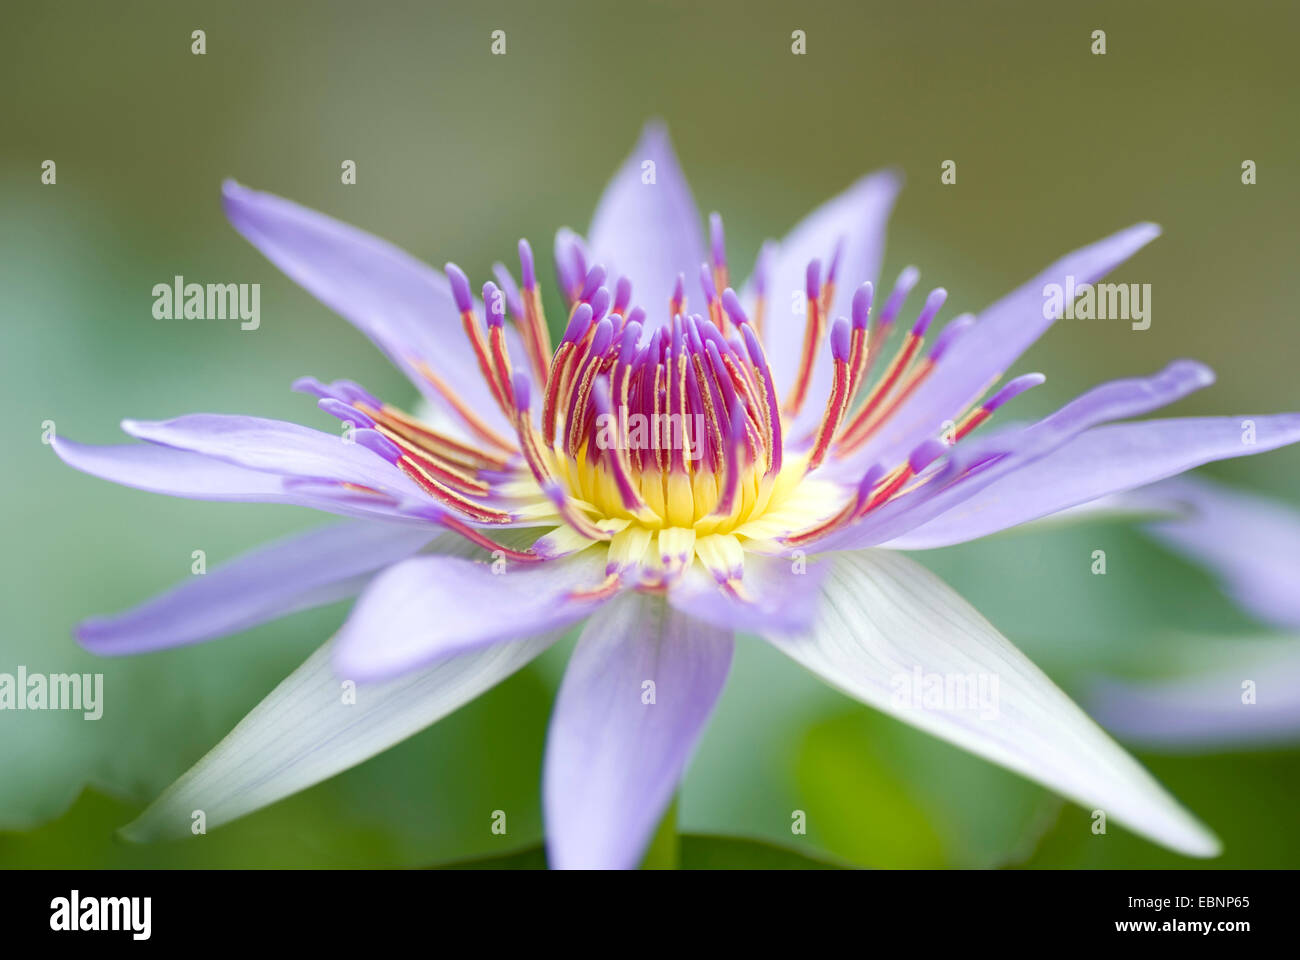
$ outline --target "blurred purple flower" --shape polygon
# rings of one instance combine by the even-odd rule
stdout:
[[[1274,629],[1274,634],[1252,638],[1209,639],[1179,638],[1185,656],[1195,663],[1174,676],[1154,681],[1107,679],[1095,683],[1087,700],[1093,714],[1116,735],[1149,749],[1182,751],[1275,745],[1300,741],[1300,512],[1286,504],[1196,477],[1178,477],[1137,492],[1147,507],[1159,505],[1179,518],[1145,526],[1146,533],[1172,550],[1207,568],[1218,578],[1225,593],[1257,621]]]
[[[129,612],[83,623],[79,640],[99,654],[133,653],[205,640],[357,591],[361,596],[341,631],[127,829],[138,838],[185,834],[195,807],[215,826],[357,764],[441,717],[527,663],[573,625],[587,619],[558,695],[548,737],[543,790],[550,863],[563,867],[635,867],[671,797],[727,679],[736,632],[757,633],[841,691],[1111,816],[1156,841],[1193,856],[1214,856],[1219,842],[977,612],[924,568],[896,552],[963,542],[1165,478],[1213,460],[1261,452],[1300,440],[1300,415],[1257,416],[1247,445],[1239,417],[1131,421],[1212,382],[1207,367],[1183,360],[1152,376],[1103,383],[1038,422],[970,436],[998,408],[1043,378],[1021,375],[982,401],[993,384],[1054,321],[1042,295],[1047,284],[1094,282],[1158,235],[1155,225],[1136,225],[1066,256],[978,315],[952,319],[924,353],[921,345],[947,294],[932,290],[909,330],[889,336],[918,275],[909,267],[877,309],[873,287],[899,179],[890,171],[864,177],[764,250],[756,276],[738,294],[732,289],[721,218],[710,217],[709,243],[664,129],[651,125],[604,193],[586,238],[562,229],[555,242],[556,275],[569,312],[564,336],[552,350],[531,248],[520,242],[520,282],[500,264],[477,302],[462,271],[449,263],[444,277],[381,240],[284,200],[228,182],[223,195],[231,223],[289,276],[368,335],[439,412],[417,420],[350,381],[296,383],[350,427],[340,436],[258,417],[203,415],[122,425],[145,444],[97,448],[59,439],[57,453],[73,467],[126,485],[188,498],[295,503],[352,518],[347,524],[268,546]],[[996,712],[902,696],[911,676],[938,677],[941,685],[979,674],[998,679]],[[365,681],[354,705],[339,705],[339,679]]]

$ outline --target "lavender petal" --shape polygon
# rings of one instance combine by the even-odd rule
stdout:
[[[459,421],[459,415],[417,367],[426,363],[486,424],[507,437],[513,433],[482,377],[469,342],[461,330],[460,316],[443,275],[393,245],[368,233],[274,195],[259,192],[227,180],[223,187],[223,203],[227,216],[238,231],[295,282],[359,329],[434,403]]]
[[[1167,547],[1200,564],[1218,576],[1227,595],[1261,622],[1283,629],[1300,629],[1300,510],[1282,502],[1236,490],[1200,477],[1186,476],[1168,480],[1140,491],[1181,506],[1177,519],[1145,526],[1145,532]]]
[[[574,596],[575,591],[596,587],[604,580],[604,557],[592,550],[571,557],[532,565],[512,565],[503,560],[483,563],[447,556],[422,556],[399,562],[375,578],[365,590],[335,640],[335,664],[339,674],[359,681],[383,680],[452,655],[572,625],[603,605],[608,596]]]
[[[593,263],[604,265],[608,275],[623,275],[632,281],[633,301],[646,310],[645,338],[667,322],[673,286],[679,273],[693,278],[706,257],[700,216],[664,126],[654,123],[646,125],[636,146],[610,182],[598,204],[589,231],[589,248]]]
[[[893,549],[924,549],[964,542],[1022,524],[1110,494],[1137,488],[1216,460],[1256,454],[1300,441],[1300,413],[1250,417],[1182,418],[1107,425],[1088,430],[1050,454],[1010,472],[935,519],[885,544]],[[1254,443],[1243,442],[1243,420],[1254,422]]]
[[[437,534],[429,529],[354,521],[306,532],[260,547],[189,580],[124,613],[87,619],[75,631],[80,644],[99,655],[131,654],[191,644],[235,633],[297,611],[356,595],[374,572],[421,549]]]
[[[546,750],[543,792],[549,862],[555,868],[629,869],[636,866],[680,779],[724,685],[733,653],[732,635],[673,610],[658,596],[630,592],[597,614],[586,626],[566,671],[551,721]]]

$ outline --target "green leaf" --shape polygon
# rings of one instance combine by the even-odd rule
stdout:
[[[820,724],[809,730],[797,763],[797,776],[806,798],[805,804],[816,841],[858,863],[879,867],[937,867],[945,864],[944,848],[924,809],[919,805],[907,783],[887,764],[855,714],[847,714]]]
[[[681,868],[694,870],[715,869],[828,870],[848,869],[848,865],[811,857],[801,852],[767,842],[745,838],[707,835],[682,835],[681,840]]]
[[[675,797],[656,830],[641,865],[641,869],[666,870],[679,869],[681,853],[678,831],[678,803]]]
[[[543,870],[547,867],[544,847],[540,844],[499,855],[432,866],[428,869],[453,870],[457,869],[472,870]]]

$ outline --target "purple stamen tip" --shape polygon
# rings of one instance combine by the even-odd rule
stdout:
[[[599,287],[590,297],[590,302],[593,312],[593,318],[597,321],[604,317],[610,306],[612,299],[610,292],[607,287]]]
[[[678,273],[672,295],[672,302],[681,304],[685,300],[685,277],[683,273]]]
[[[830,335],[830,345],[834,361],[847,362],[850,352],[850,325],[847,319],[841,317],[833,324]]]
[[[601,357],[606,353],[612,341],[613,335],[613,325],[608,317],[598,322],[591,346],[591,352],[594,357]]]
[[[375,428],[375,422],[369,416],[346,403],[331,397],[327,397],[319,400],[317,404],[319,408],[344,422],[352,422],[354,426],[371,429]]]
[[[647,315],[643,307],[638,306],[633,308],[627,316],[628,325],[635,324],[639,327],[643,326]]]
[[[886,473],[885,467],[880,463],[875,463],[866,472],[858,484],[858,500],[866,500],[870,495],[872,491]]]
[[[725,246],[725,237],[722,218],[719,213],[713,212],[709,216],[712,258],[715,265],[722,267],[726,265]]]
[[[587,270],[581,251],[577,248],[576,235],[569,228],[563,228],[557,232],[554,247],[554,264],[559,285],[566,296],[572,295],[577,287],[581,286],[586,276]]]
[[[763,353],[760,342],[757,336],[750,325],[746,324],[741,326],[742,333],[748,354],[752,363],[758,366]]]
[[[589,299],[597,289],[603,285],[606,275],[606,271],[603,265],[596,264],[587,272],[581,293],[580,299]]]
[[[519,289],[505,264],[495,263],[493,267],[493,273],[504,294],[506,307],[514,317],[521,318],[525,315]]]
[[[629,365],[633,357],[633,353],[640,338],[642,327],[641,322],[629,319],[622,332],[619,350],[619,359],[625,365]]]
[[[699,271],[701,285],[704,292],[706,302],[712,302],[717,296],[716,288],[714,283],[710,266],[706,263],[702,263]]]
[[[722,292],[722,305],[729,318],[738,326],[743,327],[749,324],[749,320],[734,289],[728,287]]]
[[[520,411],[529,411],[531,402],[531,384],[528,378],[522,371],[518,371],[512,376],[513,391],[516,408]]]
[[[669,336],[669,331],[664,327],[659,327],[652,336],[649,346],[649,355],[652,359],[651,362],[656,363],[662,361],[665,355],[666,349],[666,342]]]
[[[898,314],[907,298],[919,280],[920,272],[915,266],[907,266],[900,274],[880,316],[881,326],[890,324]]]
[[[686,336],[690,349],[692,353],[699,353],[703,351],[703,342],[700,330],[700,321],[692,316],[686,330]]]
[[[353,380],[341,379],[333,382],[330,387],[334,394],[339,396],[345,401],[351,404],[361,402],[375,408],[381,407],[383,403]]]
[[[615,287],[614,307],[615,311],[621,314],[625,314],[627,306],[630,302],[632,291],[632,284],[630,278],[624,276],[620,276],[617,281]]]
[[[871,282],[867,281],[862,284],[854,294],[852,301],[852,325],[854,329],[865,329],[869,322],[874,289]]]
[[[482,296],[489,326],[496,327],[503,326],[505,321],[505,298],[495,283],[488,281],[482,286]]]
[[[588,268],[586,261],[586,251],[580,236],[569,227],[561,227],[556,233],[555,248],[558,257],[567,261],[566,266],[577,270],[577,278],[580,279],[585,276]]]
[[[592,323],[593,311],[591,305],[586,303],[580,303],[574,311],[562,338],[563,342],[575,342],[583,337]]]
[[[913,333],[917,336],[924,336],[935,316],[946,301],[948,295],[945,288],[936,288],[929,294],[914,326]]]
[[[908,462],[910,468],[914,474],[918,474],[942,455],[948,451],[949,447],[942,439],[930,438],[923,442],[909,455]]]
[[[1045,376],[1040,373],[1029,373],[1016,378],[1009,382],[988,401],[981,406],[991,413],[1010,400],[1030,389],[1045,382]]]
[[[356,443],[372,451],[391,463],[396,463],[402,458],[402,453],[399,447],[383,434],[371,429],[360,429],[353,432]]]
[[[522,284],[525,289],[532,291],[536,286],[535,262],[531,247],[527,239],[520,239],[518,246],[518,254],[520,259]]]
[[[941,331],[930,350],[929,357],[932,362],[937,362],[958,338],[975,323],[975,315],[967,313],[955,318]]]
[[[315,396],[319,399],[329,398],[331,394],[320,380],[313,376],[305,376],[295,380],[291,385],[291,389],[296,392],[301,392]]]
[[[820,291],[820,276],[821,264],[819,259],[812,259],[807,266],[805,276],[805,287],[806,295],[809,300],[816,300]]]
[[[450,284],[452,293],[458,309],[462,313],[471,312],[473,304],[468,277],[456,264],[448,262],[445,266],[445,273]]]

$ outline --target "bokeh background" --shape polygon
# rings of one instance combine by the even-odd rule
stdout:
[[[310,611],[207,645],[130,659],[98,660],[76,647],[69,630],[83,616],[123,609],[186,577],[196,548],[214,565],[261,541],[323,520],[291,507],[208,504],[150,496],[71,472],[39,440],[44,419],[78,441],[116,442],[118,419],[221,410],[332,424],[288,384],[297,376],[353,377],[384,396],[409,401],[413,391],[362,336],[283,277],[225,223],[217,199],[223,177],[276,192],[387,237],[434,265],[453,257],[479,281],[527,235],[546,261],[557,226],[585,229],[600,191],[649,116],[666,120],[701,208],[725,213],[733,265],[748,265],[759,245],[869,169],[894,164],[909,179],[890,229],[886,276],[913,262],[951,292],[953,310],[979,309],[1062,253],[1141,219],[1162,223],[1166,233],[1113,277],[1154,286],[1152,328],[1136,333],[1124,322],[1061,322],[1020,364],[1050,375],[1021,410],[1042,413],[1101,379],[1152,372],[1176,356],[1198,356],[1218,370],[1219,384],[1180,403],[1180,415],[1297,410],[1295,264],[1300,185],[1296,3],[758,2],[114,3],[6,4],[0,38],[0,314],[3,318],[0,671],[103,671],[105,716],[0,712],[0,866],[418,866],[522,850],[541,838],[538,786],[546,719],[570,643],[426,732],[332,780],[198,840],[138,847],[113,833],[217,741],[342,621],[345,605]],[[686,779],[678,809],[684,831],[763,838],[818,856],[871,866],[1195,866],[1116,827],[1095,838],[1086,810],[837,695],[758,642],[741,642],[727,691]],[[921,555],[1066,688],[1077,693],[1098,673],[1161,674],[1188,655],[1186,631],[1239,635],[1253,629],[1202,574],[1117,523],[1020,534]],[[1221,866],[1300,865],[1300,750],[1274,748],[1140,758],[1226,841]],[[233,321],[155,321],[150,288],[178,274],[199,282],[261,282],[262,329],[244,334]],[[1213,466],[1207,473],[1297,502],[1298,449]],[[808,811],[808,836],[790,836],[791,810]],[[508,811],[508,836],[489,833],[491,810]],[[1107,550],[1108,576],[1090,575],[1091,550]],[[507,55],[489,55],[491,30],[507,31]],[[791,55],[791,30],[807,31],[807,55]],[[191,55],[191,30],[206,30],[207,55]],[[1092,30],[1107,31],[1107,55],[1090,54]],[[341,161],[357,162],[357,184],[340,184]],[[957,185],[940,185],[939,167],[957,161]],[[57,185],[40,184],[44,160],[57,161]],[[1245,159],[1257,162],[1258,185],[1240,183]]]

